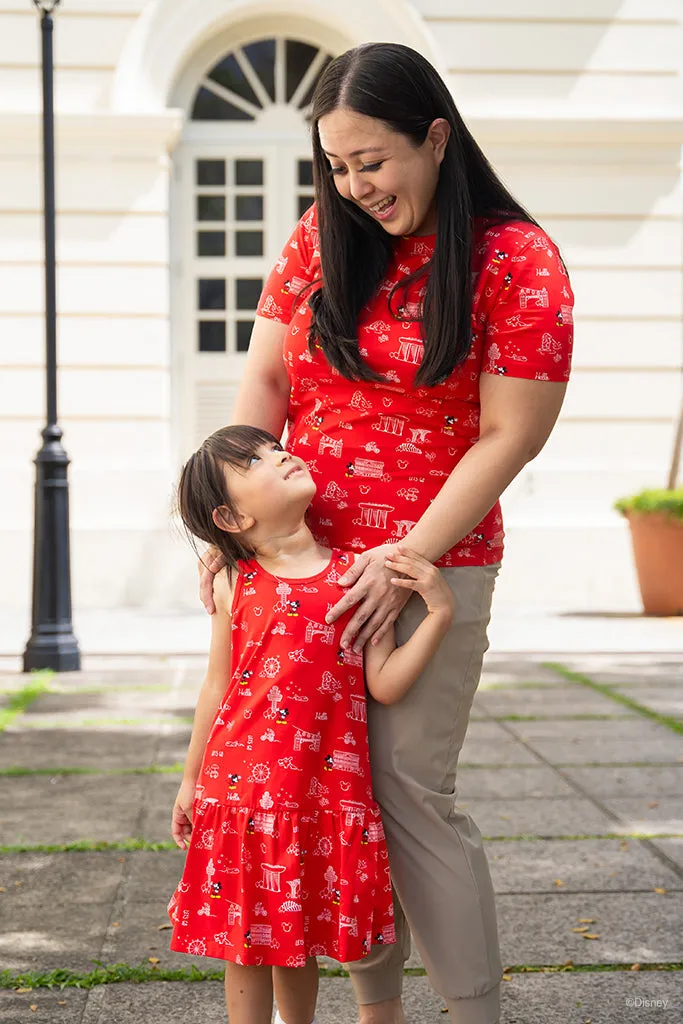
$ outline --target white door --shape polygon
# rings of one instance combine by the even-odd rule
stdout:
[[[273,74],[274,100],[248,123],[243,122],[243,109],[254,104],[226,87],[226,62],[232,61],[233,86],[236,68],[243,68],[249,46],[221,61],[199,85],[195,106],[214,114],[217,101],[241,116],[215,123],[193,120],[175,158],[172,246],[174,250],[172,285],[172,309],[174,349],[174,410],[176,449],[182,460],[211,432],[229,421],[248,348],[255,308],[265,279],[299,217],[313,200],[312,164],[303,108],[287,102],[287,97],[310,99],[311,69],[304,90],[288,86],[285,72]],[[288,40],[272,49],[287,70]],[[318,74],[325,55],[310,46]],[[219,68],[222,85],[209,77]],[[256,92],[247,81],[252,101]],[[277,97],[278,79],[283,95]]]

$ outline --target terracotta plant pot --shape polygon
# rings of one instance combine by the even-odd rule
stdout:
[[[645,615],[670,616],[683,615],[683,521],[663,513],[630,511],[627,515],[631,534],[637,574]]]

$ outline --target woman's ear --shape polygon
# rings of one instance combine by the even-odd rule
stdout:
[[[427,139],[433,150],[439,164],[442,162],[451,130],[449,122],[443,118],[438,118],[433,121],[428,130]]]
[[[251,528],[254,524],[253,518],[239,515],[234,515],[228,507],[224,505],[213,509],[212,514],[212,519],[217,528],[225,532],[234,533],[242,533]]]

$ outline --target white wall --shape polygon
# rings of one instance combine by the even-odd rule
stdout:
[[[680,389],[682,220],[680,182],[681,100],[681,6],[678,0],[440,0],[414,0],[412,17],[433,44],[466,120],[509,185],[563,247],[577,295],[576,368],[562,419],[547,448],[505,496],[509,541],[499,600],[581,607],[635,607],[637,600],[624,526],[610,510],[614,497],[643,485],[664,483]],[[56,98],[59,120],[58,198],[60,418],[71,466],[74,604],[194,604],[191,560],[168,526],[168,508],[176,464],[170,415],[168,158],[181,126],[175,113],[161,109],[123,113],[114,106],[143,19],[161,7],[160,0],[73,0],[55,12]],[[5,485],[0,511],[1,605],[29,604],[33,466],[43,415],[43,352],[39,135],[38,23],[28,0],[0,0],[0,472]],[[392,9],[407,23],[410,5],[377,0],[372,16],[389,26]]]

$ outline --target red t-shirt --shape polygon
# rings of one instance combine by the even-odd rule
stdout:
[[[364,359],[387,383],[349,381],[330,366],[320,350],[310,354],[306,337],[312,314],[305,299],[296,301],[301,288],[320,277],[320,258],[314,206],[300,220],[265,285],[256,313],[289,325],[284,341],[283,356],[291,384],[288,449],[305,460],[319,489],[309,510],[309,525],[318,539],[329,546],[359,551],[403,538],[428,508],[454,467],[479,438],[479,380],[481,372],[535,380],[566,381],[570,373],[573,294],[556,246],[541,229],[522,221],[476,228],[473,271],[472,347],[468,359],[444,382],[434,387],[414,387],[414,377],[423,353],[419,322],[397,320],[389,310],[388,298],[394,284],[423,265],[432,255],[436,236],[409,236],[398,239],[386,276],[358,319],[359,348]],[[497,502],[477,527],[437,561],[437,566],[493,564],[502,558],[504,536],[500,507]],[[408,317],[419,308],[424,278],[406,298]],[[394,309],[401,300],[401,292],[394,299]]]

